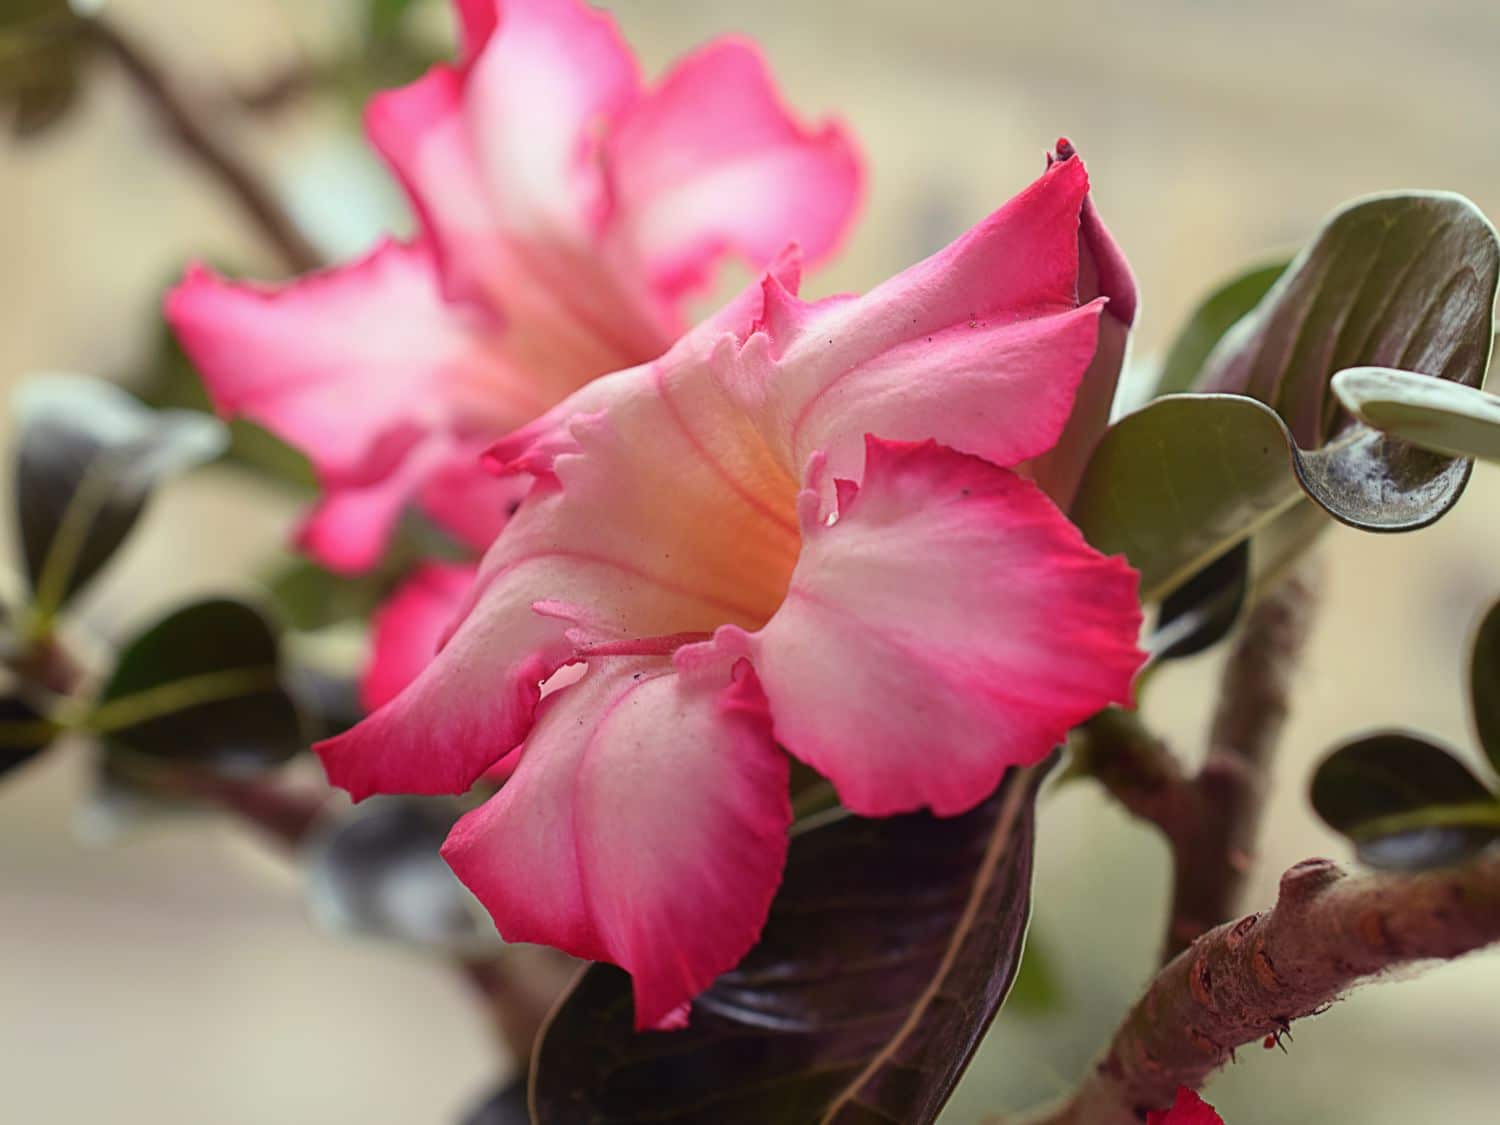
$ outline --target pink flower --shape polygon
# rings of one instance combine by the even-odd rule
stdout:
[[[1147,1125],[1224,1125],[1222,1118],[1193,1091],[1185,1087],[1179,1087],[1173,1106],[1164,1112],[1160,1110],[1148,1112]]]
[[[524,489],[479,472],[478,457],[492,440],[534,417],[598,375],[655,359],[682,333],[684,301],[711,282],[716,264],[730,252],[763,266],[791,239],[816,259],[831,251],[849,224],[862,187],[853,141],[839,124],[807,129],[782,105],[757,48],[730,38],[701,48],[648,88],[610,18],[580,0],[458,0],[463,46],[460,62],[373,100],[366,115],[370,139],[403,182],[421,223],[412,243],[385,242],[362,261],[278,287],[235,285],[195,267],[167,299],[167,315],[221,410],[253,419],[310,455],[326,494],[299,533],[302,546],[330,568],[357,572],[377,562],[399,513],[410,500],[478,551],[487,546]]]
[[[377,792],[459,793],[499,760],[517,764],[510,783],[456,826],[443,852],[510,940],[546,943],[632,972],[639,1026],[666,1026],[685,1018],[686,1003],[754,945],[781,874],[789,827],[788,752],[827,775],[851,811],[874,816],[924,808],[956,815],[986,798],[1009,766],[1038,761],[1077,723],[1111,702],[1126,702],[1139,664],[1137,578],[1124,562],[1095,553],[1038,488],[1007,468],[1050,448],[1067,422],[1075,390],[1093,358],[1103,301],[1077,305],[1079,217],[1088,191],[1085,169],[1075,157],[1053,164],[1040,180],[948,248],[864,296],[798,301],[796,266],[788,259],[658,360],[597,381],[492,449],[489,460],[507,479],[530,478],[532,490],[489,552],[448,642],[408,689],[353,730],[316,747],[331,778],[358,798]],[[561,667],[584,665],[583,679],[539,701],[539,685]]]

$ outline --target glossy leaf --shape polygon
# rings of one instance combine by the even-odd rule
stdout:
[[[537,1125],[573,1125],[577,1122],[740,1125],[775,1123],[931,1122],[936,1118],[1003,999],[1018,968],[1029,907],[1036,789],[1046,768],[1012,771],[995,796],[968,814],[944,820],[923,814],[876,820],[843,817],[794,837],[786,873],[759,946],[694,1002],[689,1029],[668,1034],[633,1032],[629,977],[609,965],[586,971],[550,1023],[533,1071],[532,1106]]]
[[[1154,660],[1159,662],[1190,656],[1213,646],[1231,631],[1247,600],[1250,581],[1250,543],[1247,539],[1204,568],[1164,599],[1148,646]]]
[[[1157,380],[1155,396],[1191,390],[1218,342],[1233,325],[1252,311],[1286,269],[1289,261],[1282,259],[1254,267],[1230,279],[1207,296],[1193,312],[1171,345]]]
[[[1400,368],[1472,386],[1482,384],[1493,337],[1493,306],[1500,269],[1500,244],[1490,223],[1468,199],[1449,193],[1410,192],[1375,196],[1353,202],[1332,215],[1313,242],[1301,252],[1254,311],[1221,340],[1210,357],[1199,389],[1249,395],[1275,407],[1302,448],[1317,448],[1342,426],[1329,383],[1336,371],[1361,366]]]
[[[192,604],[172,613],[130,642],[124,649],[88,725],[103,734],[110,747],[162,761],[187,761],[230,772],[250,772],[284,761],[308,743],[299,712],[281,680],[278,636],[267,618],[256,608],[229,599],[211,599]]]
[[[1492,766],[1500,774],[1500,602],[1488,611],[1476,634],[1470,664],[1471,705],[1479,741]]]
[[[1458,196],[1415,193],[1361,200],[1335,215],[1317,238],[1287,269],[1250,316],[1242,318],[1216,345],[1197,386],[1216,393],[1166,396],[1115,423],[1097,448],[1071,512],[1092,543],[1106,552],[1123,551],[1143,573],[1143,594],[1148,600],[1164,596],[1296,502],[1299,488],[1335,518],[1371,531],[1408,531],[1428,525],[1451,508],[1467,483],[1472,463],[1429,452],[1344,416],[1328,387],[1336,371],[1357,366],[1398,367],[1470,386],[1480,385],[1489,357],[1500,254],[1493,229],[1472,204]]]
[[[1500,806],[1491,792],[1451,753],[1419,737],[1401,732],[1383,732],[1358,739],[1335,750],[1317,767],[1310,794],[1314,808],[1330,827],[1351,838],[1361,861],[1378,868],[1410,870],[1452,863],[1500,837]]]
[[[438,851],[463,808],[448,799],[389,797],[366,801],[314,838],[308,847],[306,867],[308,905],[315,919],[331,932],[385,939],[459,955],[493,954],[500,943],[481,907],[442,860]]]
[[[0,696],[0,778],[34,758],[47,748],[61,730],[24,699],[16,695]]]
[[[16,394],[15,407],[21,430],[15,485],[21,544],[37,615],[45,621],[106,564],[130,532],[156,485],[167,476],[215,457],[224,448],[224,428],[210,416],[189,412],[150,410],[125,392],[102,381],[70,374],[30,378]]]
[[[1473,387],[1388,368],[1360,367],[1339,372],[1333,379],[1333,388],[1344,407],[1368,426],[1432,451],[1459,457],[1473,457],[1500,462],[1500,398]]]

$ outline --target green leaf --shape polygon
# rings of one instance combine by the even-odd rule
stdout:
[[[1431,454],[1356,423],[1316,451],[1297,448],[1280,417],[1258,401],[1238,395],[1194,394],[1162,397],[1111,427],[1092,457],[1071,514],[1092,545],[1107,554],[1123,553],[1142,574],[1142,598],[1148,601],[1166,596],[1209,563],[1292,508],[1306,494],[1337,520],[1364,530],[1394,532],[1424,528],[1447,512],[1466,485],[1472,464]]]
[[[336,574],[306,559],[292,558],[275,567],[265,579],[264,584],[280,615],[290,628],[301,631],[315,631],[353,620],[367,618],[390,593],[396,581],[383,565],[378,572],[351,577]]]
[[[1475,387],[1431,378],[1417,373],[1374,367],[1359,367],[1339,372],[1333,379],[1333,389],[1344,407],[1368,426],[1431,451],[1458,457],[1473,457],[1500,462],[1500,399]]]
[[[1500,806],[1491,792],[1452,754],[1422,738],[1401,732],[1385,732],[1360,738],[1333,751],[1319,766],[1312,781],[1311,798],[1315,810],[1331,827],[1353,840],[1358,858],[1371,866],[1404,871],[1454,863],[1500,837]]]
[[[399,36],[408,13],[414,6],[414,0],[366,0],[366,21],[367,33],[372,40],[381,42],[393,40]]]
[[[463,809],[456,801],[442,798],[386,797],[364,802],[314,837],[306,853],[306,892],[310,912],[320,925],[340,935],[372,937],[459,956],[492,956],[502,944],[483,909],[440,857],[440,848]]]
[[[32,759],[46,749],[60,732],[61,728],[18,695],[0,696],[0,778]]]
[[[1164,599],[1148,647],[1155,661],[1160,662],[1189,656],[1205,650],[1222,640],[1233,628],[1246,602],[1250,583],[1250,542],[1246,539],[1201,570]]]
[[[756,1125],[772,1122],[933,1122],[1010,987],[1020,959],[1029,905],[1035,795],[1046,767],[1012,771],[995,796],[966,815],[943,819],[921,814],[875,820],[846,817],[794,836],[784,879],[758,947],[695,1001],[689,1028],[666,1035],[633,1033],[629,977],[609,965],[590,968],[553,1015],[533,1070],[532,1102],[537,1125],[573,1125],[577,1122]]]
[[[299,711],[281,681],[278,634],[259,609],[228,599],[211,599],[191,604],[170,614],[126,645],[86,726],[104,735],[110,752],[138,755],[155,762],[191,762],[230,773],[252,772],[285,761],[307,744]]]
[[[58,609],[107,563],[131,531],[156,485],[167,476],[213,458],[224,448],[224,430],[215,419],[198,413],[152,411],[121,390],[102,381],[68,374],[28,378],[17,393],[14,405],[21,429],[15,486],[21,544],[34,598],[33,613],[44,628]]]
[[[1313,242],[1302,251],[1250,316],[1239,322],[1215,347],[1198,388],[1207,391],[1247,394],[1272,406],[1284,419],[1299,446],[1315,449],[1343,427],[1336,397],[1328,392],[1334,373],[1358,366],[1397,368],[1473,386],[1481,386],[1493,339],[1493,307],[1500,270],[1500,243],[1491,224],[1469,200],[1451,193],[1410,192],[1376,196],[1353,202],[1332,215]]]
[[[1364,199],[1339,212],[1276,282],[1252,314],[1241,319],[1216,345],[1196,386],[1215,393],[1167,396],[1118,421],[1103,438],[1088,468],[1072,513],[1096,548],[1124,552],[1143,573],[1146,598],[1161,598],[1296,502],[1299,488],[1336,519],[1372,531],[1410,531],[1430,524],[1451,509],[1467,483],[1472,463],[1429,452],[1344,416],[1328,386],[1337,371],[1356,366],[1397,367],[1469,386],[1480,385],[1488,363],[1500,253],[1493,227],[1468,201],[1454,195],[1414,193]]]
[[[1254,267],[1230,279],[1208,295],[1192,313],[1172,344],[1160,372],[1153,397],[1191,390],[1216,344],[1234,324],[1252,311],[1286,269],[1289,260],[1281,259]]]
[[[1492,766],[1500,774],[1500,602],[1487,612],[1476,634],[1470,664],[1471,705],[1479,741]]]
[[[7,110],[11,132],[22,139],[37,135],[61,121],[77,101],[82,85],[80,73],[84,56],[80,20],[66,0],[8,0],[0,9],[0,110]]]

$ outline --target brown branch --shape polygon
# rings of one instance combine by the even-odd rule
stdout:
[[[1348,875],[1329,860],[1306,860],[1284,873],[1275,909],[1220,926],[1204,935],[1160,972],[1120,1027],[1107,1053],[1067,1102],[1027,1118],[1028,1125],[1138,1125],[1148,1110],[1167,1106],[1179,1084],[1195,1088],[1233,1056],[1235,1048],[1283,1033],[1293,1020],[1320,1013],[1354,985],[1392,969],[1420,961],[1455,958],[1500,940],[1500,849],[1493,848],[1462,866],[1413,874]]]
[[[1084,727],[1077,768],[1095,777],[1132,814],[1155,825],[1169,841],[1174,863],[1172,906],[1164,942],[1163,962],[1171,959],[1200,934],[1234,915],[1258,836],[1270,762],[1285,723],[1292,680],[1308,634],[1316,598],[1310,572],[1289,577],[1251,611],[1237,639],[1221,678],[1220,701],[1209,735],[1209,753],[1199,773],[1186,775],[1172,752],[1129,712],[1105,711]]]
[[[1269,766],[1287,718],[1290,690],[1311,625],[1316,598],[1311,569],[1289,577],[1251,610],[1222,675],[1219,704],[1211,726],[1208,757],[1194,781],[1201,809],[1187,831],[1173,838],[1175,864],[1172,910],[1164,943],[1164,961],[1174,957],[1200,934],[1235,915],[1256,845],[1268,783]]]
[[[250,165],[224,142],[218,131],[207,126],[192,109],[161,63],[133,38],[101,15],[81,20],[83,32],[98,50],[116,63],[182,147],[234,198],[245,214],[274,247],[292,271],[305,272],[323,265],[322,257],[278,202],[275,195]]]

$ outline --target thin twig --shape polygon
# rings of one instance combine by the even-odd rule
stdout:
[[[81,21],[84,32],[101,52],[115,61],[184,149],[227,191],[294,272],[305,272],[322,266],[323,259],[253,168],[226,144],[219,132],[208,127],[193,110],[161,62],[137,41],[105,17],[96,15]]]
[[[1197,1088],[1241,1046],[1284,1034],[1291,1022],[1324,1010],[1357,983],[1399,967],[1433,959],[1449,960],[1500,941],[1500,849],[1493,848],[1461,866],[1414,874],[1348,875],[1331,861],[1311,858],[1284,873],[1275,909],[1217,927],[1164,967],[1123,1022],[1106,1054],[1066,1102],[1026,1118],[1027,1125],[1137,1125],[1149,1110],[1166,1106],[1179,1085]]]

